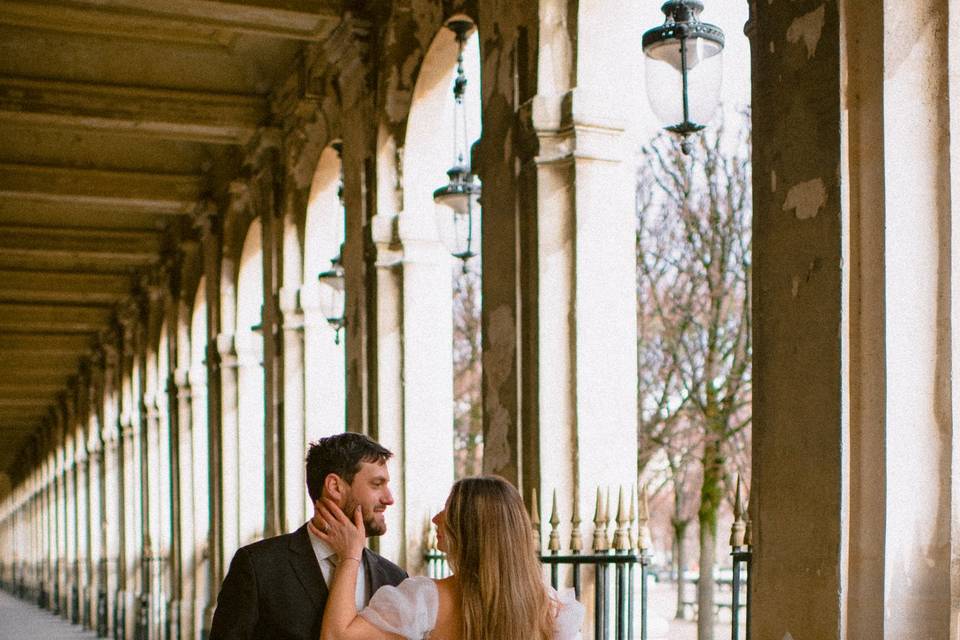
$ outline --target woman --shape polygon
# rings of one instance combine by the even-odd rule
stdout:
[[[367,608],[358,613],[355,604],[356,581],[365,535],[359,508],[352,523],[334,503],[326,500],[320,512],[328,527],[317,534],[339,555],[340,561],[331,586],[323,618],[321,640],[394,640],[398,639],[465,640],[571,640],[578,637],[584,609],[571,594],[562,597],[543,583],[541,567],[532,543],[533,531],[520,495],[512,485],[498,476],[466,478],[454,484],[443,511],[432,518],[438,529],[438,547],[446,553],[454,575],[437,581],[424,577],[409,578],[396,587],[383,587],[375,593]]]

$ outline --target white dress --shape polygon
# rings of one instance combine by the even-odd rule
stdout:
[[[439,604],[439,595],[435,582],[427,577],[420,576],[406,579],[396,587],[385,586],[376,591],[369,604],[358,614],[381,630],[400,635],[409,640],[427,640],[436,623]],[[560,607],[556,621],[555,640],[574,640],[580,637],[580,629],[586,608],[576,600],[573,589],[567,589],[560,593],[547,586],[549,594],[559,602]]]

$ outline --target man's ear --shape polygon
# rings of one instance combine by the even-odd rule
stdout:
[[[340,476],[331,472],[325,477],[323,485],[323,492],[325,497],[328,497],[335,502],[340,503],[346,491],[346,484]]]

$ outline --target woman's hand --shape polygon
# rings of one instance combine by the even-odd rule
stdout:
[[[352,558],[359,562],[366,541],[366,537],[361,508],[359,504],[355,509],[352,522],[336,503],[328,498],[322,498],[321,503],[316,505],[316,510],[326,525],[319,532],[319,537],[337,553],[341,562],[348,558]]]

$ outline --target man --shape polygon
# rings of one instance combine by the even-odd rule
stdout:
[[[212,624],[210,640],[316,640],[320,635],[321,622],[330,583],[339,559],[314,532],[327,526],[315,512],[313,519],[294,532],[268,539],[241,548],[236,552],[222,586]],[[361,434],[345,433],[321,439],[310,446],[306,463],[306,478],[309,496],[316,506],[323,496],[335,501],[345,513],[352,514],[360,505],[367,537],[382,535],[386,530],[384,511],[394,501],[388,485],[389,479],[386,463],[393,453]],[[365,548],[357,586],[356,598],[358,610],[364,607],[371,596],[381,585],[398,585],[407,575],[401,568]]]

